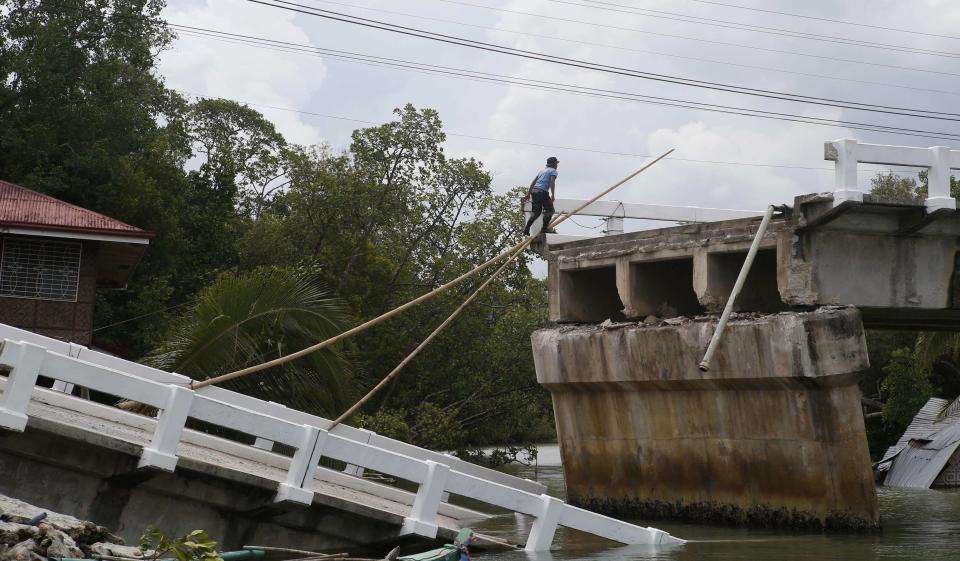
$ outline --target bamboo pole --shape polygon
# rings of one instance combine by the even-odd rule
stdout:
[[[401,372],[400,371],[416,356],[442,331],[499,275],[524,251],[531,240],[527,238],[521,245],[506,261],[463,302],[455,310],[387,375],[362,398],[337,418],[333,422],[326,430],[331,431],[338,425],[351,416]]]
[[[539,234],[530,236],[482,264],[439,287],[385,313],[326,340],[300,350],[263,363],[245,368],[202,381],[191,381],[190,389],[197,389],[257,372],[286,363],[329,346],[389,319],[408,309],[453,287],[491,266],[503,258],[513,254],[519,248],[528,246]],[[570,213],[561,216],[549,225],[551,229],[571,216],[580,212],[602,197],[641,173],[673,152],[676,149],[671,149],[592,198]]]
[[[741,290],[751,268],[762,238],[766,230],[774,211],[774,206],[770,205],[767,209],[762,219],[744,262],[726,304],[704,356],[699,365],[699,369],[705,372],[709,370],[711,361],[724,331],[735,301]]]

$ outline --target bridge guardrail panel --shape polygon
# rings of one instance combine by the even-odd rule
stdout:
[[[385,450],[374,446],[357,442],[328,432],[323,452],[323,456],[363,467],[420,484],[426,481],[428,468],[425,461]]]
[[[515,489],[454,470],[451,473],[445,489],[451,493],[464,496],[520,513],[537,516],[541,510],[540,496]]]
[[[543,493],[546,487],[539,483],[480,466],[392,439],[344,424],[339,424],[331,434],[363,442],[369,441],[376,446],[422,460],[433,460],[465,473],[494,480],[504,485],[535,494]],[[189,377],[143,365],[78,345],[65,342],[0,323],[0,336],[37,344],[64,355],[74,355],[87,362],[164,384],[186,385],[191,381]],[[196,393],[210,398],[299,424],[309,424],[321,429],[326,429],[333,424],[331,420],[290,408],[278,403],[268,402],[215,386],[206,386]]]

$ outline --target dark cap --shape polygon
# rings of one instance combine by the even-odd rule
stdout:
[[[559,161],[556,157],[552,156],[547,159],[547,165],[554,165],[560,162]]]

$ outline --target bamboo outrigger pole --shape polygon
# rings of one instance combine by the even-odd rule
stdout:
[[[489,267],[505,257],[514,258],[540,234],[535,234],[530,236],[482,264],[439,287],[385,313],[326,340],[300,350],[257,365],[252,366],[202,381],[194,381],[190,383],[190,389],[197,389],[257,372],[286,363],[329,346],[378,324],[428,299],[457,285]],[[676,149],[671,149],[592,198],[573,211],[560,216],[547,227],[552,228],[568,219],[572,215],[580,212],[593,203],[672,153]],[[463,306],[462,305],[442,326],[447,325]],[[425,345],[421,344],[414,352],[414,356]],[[409,361],[405,359],[396,371]],[[477,295],[478,290],[468,300]],[[480,288],[486,287],[485,282]]]

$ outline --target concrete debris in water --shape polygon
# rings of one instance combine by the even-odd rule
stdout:
[[[37,525],[28,525],[29,521],[45,510],[13,498],[0,495],[0,561],[41,561],[48,558],[85,558],[92,554],[131,557],[143,557],[138,548],[125,546],[122,539],[112,534],[104,527],[63,514],[48,512],[48,516]]]

